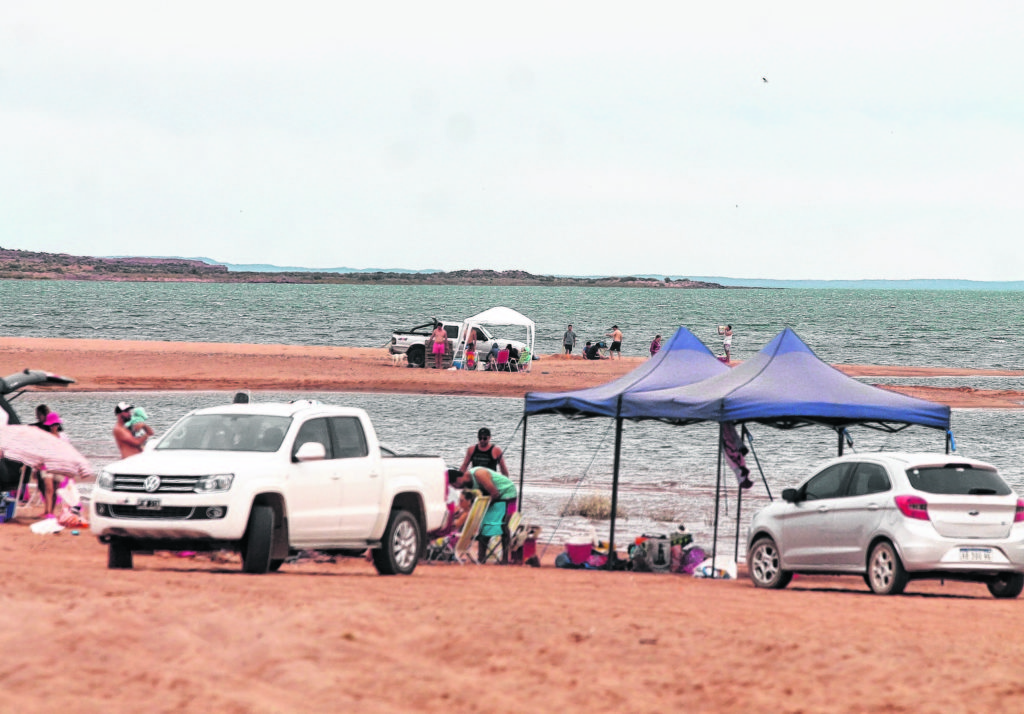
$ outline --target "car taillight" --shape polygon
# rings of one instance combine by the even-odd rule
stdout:
[[[901,513],[908,518],[928,521],[930,518],[928,512],[928,505],[926,500],[920,496],[906,495],[895,496],[895,502]],[[1018,507],[1022,504],[1019,500]]]
[[[1024,521],[1024,499],[1019,498],[1017,501],[1014,522],[1020,522]]]

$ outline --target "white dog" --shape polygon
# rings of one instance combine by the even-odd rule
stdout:
[[[392,357],[393,366],[397,367],[404,366],[407,362],[407,356],[404,354],[394,354],[390,357]]]

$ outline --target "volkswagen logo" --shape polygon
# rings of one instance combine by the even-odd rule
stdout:
[[[160,488],[161,482],[160,477],[155,475],[147,477],[143,483],[143,487],[145,491],[151,493],[156,492]]]

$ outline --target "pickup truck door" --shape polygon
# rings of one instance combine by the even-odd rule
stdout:
[[[352,416],[330,418],[331,430],[335,448],[335,454],[342,480],[342,493],[340,527],[339,535],[343,541],[364,540],[368,538],[380,514],[383,483],[379,452],[371,454],[366,434],[361,419]]]
[[[324,445],[327,457],[321,461],[291,462],[288,490],[289,537],[293,546],[325,544],[336,539],[341,518],[342,488],[340,461],[335,459],[327,418],[315,418],[303,423],[290,450],[292,458],[301,445],[308,442],[317,442]]]

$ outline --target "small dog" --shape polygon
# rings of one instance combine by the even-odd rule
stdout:
[[[393,366],[397,367],[404,366],[407,362],[407,355],[403,354],[394,354],[390,357],[392,357]]]

